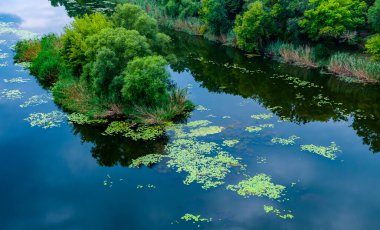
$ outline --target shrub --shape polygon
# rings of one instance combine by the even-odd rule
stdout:
[[[17,62],[31,62],[36,58],[38,54],[41,50],[41,44],[39,40],[26,40],[17,42],[15,48],[15,53],[14,60]]]
[[[370,38],[366,41],[365,47],[367,51],[371,56],[372,60],[379,61],[380,61],[380,34],[377,34]]]
[[[359,81],[371,83],[375,82],[380,80],[380,64],[370,61],[363,57],[354,56],[346,53],[337,53],[330,58],[328,65],[328,70],[338,75],[341,75],[358,79]]]

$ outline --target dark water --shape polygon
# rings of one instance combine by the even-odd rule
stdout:
[[[274,183],[286,186],[286,202],[280,202],[263,197],[244,198],[226,189],[226,185],[235,184],[245,178],[235,170],[226,176],[225,184],[213,189],[205,190],[198,184],[183,185],[187,173],[177,173],[163,161],[150,168],[132,169],[128,167],[132,159],[152,153],[166,154],[165,146],[173,140],[173,134],[169,132],[165,138],[152,142],[136,142],[119,137],[109,137],[102,135],[100,130],[63,123],[58,128],[46,129],[31,127],[25,119],[31,113],[59,110],[52,101],[34,107],[20,108],[21,104],[32,95],[48,95],[29,74],[11,63],[13,52],[10,48],[19,37],[14,34],[0,33],[0,53],[9,53],[8,57],[0,59],[0,64],[7,62],[6,66],[0,67],[0,91],[17,89],[24,93],[22,99],[0,98],[0,178],[1,182],[0,203],[0,229],[253,229],[378,229],[380,225],[380,192],[379,176],[380,152],[380,89],[376,87],[352,85],[338,81],[332,76],[259,58],[248,58],[234,49],[219,46],[198,38],[179,33],[170,33],[174,40],[172,48],[179,61],[169,68],[173,80],[181,87],[188,87],[192,102],[210,109],[206,111],[194,111],[189,121],[205,119],[225,128],[221,133],[200,138],[200,140],[219,143],[228,139],[240,139],[235,147],[226,149],[231,155],[242,158],[242,162],[247,165],[246,174],[253,176],[259,173],[270,175]],[[16,22],[5,26],[38,33],[61,32],[64,24],[70,21],[63,7],[53,8],[47,0],[30,1],[20,0],[11,2],[0,0],[0,22]],[[333,140],[342,150],[334,161],[300,149],[300,145],[309,144],[328,146]],[[271,205],[281,210],[291,210],[295,218],[285,220],[263,210],[263,205]],[[272,137],[288,137],[292,134],[301,137],[292,147],[271,144]],[[184,222],[180,218],[186,213],[199,214],[203,217],[214,219],[209,223]],[[269,122],[275,126],[258,133],[248,133],[245,127]],[[263,121],[250,118],[251,114],[274,113],[272,118]],[[2,80],[16,77],[29,78],[27,83],[7,83]],[[138,185],[155,184],[155,189],[146,188],[137,189]],[[306,86],[295,84],[296,79],[308,82]]]

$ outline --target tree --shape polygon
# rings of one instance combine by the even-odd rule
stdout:
[[[376,0],[373,5],[369,8],[368,13],[368,22],[371,26],[374,31],[379,32],[380,32],[380,0]]]
[[[225,0],[203,0],[203,6],[200,12],[203,18],[203,19],[207,24],[213,33],[217,34],[218,35],[227,32],[231,25],[228,19],[228,12],[227,12]]]
[[[314,40],[318,40],[321,38],[337,38],[343,34],[346,30],[356,30],[357,28],[365,23],[365,13],[368,5],[363,1],[359,0],[310,0],[308,5],[312,8],[305,11],[303,19],[299,21],[299,25],[308,36]]]
[[[71,68],[76,75],[80,75],[82,71],[82,67],[86,64],[86,60],[84,54],[86,52],[87,48],[85,40],[88,36],[95,34],[99,32],[105,28],[110,28],[112,25],[110,21],[103,14],[99,13],[93,13],[95,14],[88,15],[86,14],[81,18],[76,17],[69,27],[66,27],[64,35],[62,37],[63,46],[62,51],[62,57],[70,68]]]
[[[150,47],[145,37],[139,34],[139,32],[135,30],[127,30],[120,27],[118,28],[108,28],[103,30],[98,33],[88,37],[86,40],[86,45],[88,48],[85,54],[87,63],[84,67],[84,73],[82,78],[87,79],[88,75],[90,84],[98,95],[109,99],[115,101],[119,100],[118,93],[110,89],[111,84],[113,89],[117,88],[121,88],[119,79],[114,79],[121,74],[121,73],[126,67],[129,61],[136,57],[149,55],[151,52]]]
[[[372,59],[376,61],[380,61],[380,34],[378,34],[373,36],[366,41],[365,47],[368,53],[371,54]]]
[[[136,57],[133,61],[129,62],[127,67],[123,73],[124,83],[122,90],[123,100],[129,105],[135,105],[150,108],[163,104],[169,98],[168,89],[168,83],[169,75],[165,68],[167,64],[166,60],[160,56],[149,56],[147,57]]]
[[[258,51],[261,46],[262,46],[263,40],[269,38],[272,30],[272,26],[271,22],[270,13],[265,10],[262,1],[256,1],[250,5],[248,9],[242,16],[238,15],[235,21],[235,26],[234,31],[237,36],[237,42],[240,48],[249,51]]]

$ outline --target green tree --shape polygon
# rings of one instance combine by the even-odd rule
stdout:
[[[368,22],[371,26],[374,31],[379,32],[380,32],[380,0],[376,0],[373,5],[369,8],[368,13]]]
[[[120,27],[118,28],[107,28],[94,35],[87,37],[86,42],[87,50],[85,54],[87,63],[84,67],[84,72],[83,77],[85,80],[89,76],[90,83],[99,96],[107,97],[113,100],[118,100],[118,94],[109,88],[112,84],[113,88],[118,87],[114,80],[126,67],[129,61],[136,57],[149,55],[151,52],[150,47],[147,41],[146,37],[142,36],[137,30],[127,30]],[[116,82],[120,82],[117,78]]]
[[[217,34],[218,35],[227,32],[231,25],[228,19],[228,14],[226,6],[225,0],[203,0],[203,6],[200,12],[203,18],[203,19],[207,24],[213,33]]]
[[[376,61],[380,61],[380,34],[377,34],[373,36],[366,41],[365,47],[368,53],[371,54],[372,59]]]
[[[248,9],[242,16],[238,15],[235,21],[235,26],[234,31],[237,37],[237,42],[240,48],[249,51],[258,51],[263,44],[263,40],[268,38],[271,34],[272,28],[272,24],[271,20],[270,13],[264,9],[264,4],[260,1],[256,1],[250,5]]]
[[[303,19],[298,22],[303,31],[308,34],[311,39],[316,40],[323,38],[337,38],[343,34],[346,30],[356,30],[357,28],[365,23],[365,13],[368,5],[363,1],[359,0],[310,0],[308,5],[312,8],[305,11]]]
[[[81,18],[76,17],[70,26],[66,27],[64,35],[62,37],[63,46],[62,51],[62,57],[65,61],[67,65],[71,68],[76,75],[81,75],[82,67],[86,64],[86,60],[84,54],[86,52],[87,48],[85,40],[88,36],[95,34],[101,31],[102,29],[111,27],[112,26],[111,22],[107,18],[107,17],[100,13],[93,13],[95,14],[88,15],[86,14]]]
[[[127,67],[123,73],[124,83],[122,90],[123,100],[129,105],[134,105],[152,108],[162,104],[166,102],[169,96],[168,91],[168,84],[169,75],[165,68],[168,63],[162,56],[148,56],[146,57],[136,57],[133,61],[129,62]]]

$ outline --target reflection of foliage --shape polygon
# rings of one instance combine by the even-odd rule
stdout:
[[[114,9],[116,4],[114,3],[117,1],[99,0],[84,0],[86,1],[80,0],[50,0],[51,4],[54,6],[64,6],[70,17],[79,16],[80,16],[86,13],[101,12],[108,14],[112,13]]]

